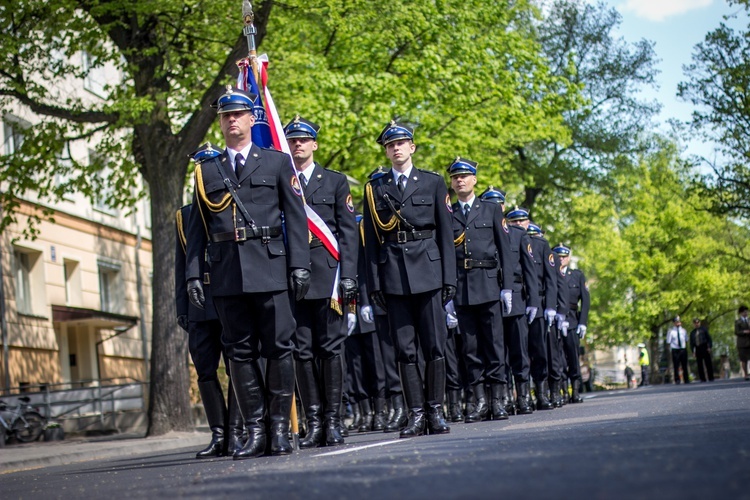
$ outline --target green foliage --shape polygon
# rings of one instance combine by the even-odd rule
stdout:
[[[690,133],[716,144],[721,156],[717,163],[701,158],[709,173],[699,176],[697,188],[714,201],[713,208],[719,212],[735,214],[747,218],[750,213],[750,205],[747,194],[750,187],[750,170],[747,166],[750,159],[750,84],[750,41],[747,30],[738,32],[723,23],[717,29],[707,34],[704,41],[695,47],[691,64],[684,69],[688,80],[678,86],[678,96],[694,104],[697,108],[693,111]],[[733,2],[744,5],[748,9],[748,2]]]
[[[748,235],[743,227],[709,213],[707,201],[689,189],[689,168],[679,159],[674,145],[664,140],[659,140],[656,147],[639,158],[637,162],[623,164],[610,174],[611,192],[586,193],[575,203],[572,230],[586,235],[579,248],[574,247],[589,280],[592,300],[591,340],[599,345],[633,344],[654,337],[676,315],[694,315],[712,321],[735,309],[737,298],[750,291],[750,284],[743,280],[741,267],[737,259],[727,255],[725,234],[732,234],[740,248],[747,249]]]
[[[478,161],[484,178],[496,178],[508,175],[507,151],[512,143],[542,140],[567,141],[568,133],[562,122],[562,113],[577,103],[577,88],[561,78],[551,75],[529,28],[537,14],[528,2],[437,1],[433,2],[392,1],[384,12],[377,5],[362,1],[342,3],[327,1],[286,3],[275,11],[266,41],[272,64],[270,85],[285,121],[298,112],[322,124],[317,160],[363,181],[368,173],[387,160],[375,139],[388,120],[397,119],[415,125],[416,158],[416,166],[442,172],[458,154]]]

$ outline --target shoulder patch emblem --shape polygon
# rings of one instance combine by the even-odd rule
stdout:
[[[354,209],[353,200],[351,194],[349,194],[346,199],[346,206],[348,210],[352,213],[354,213]]]
[[[447,209],[449,213],[453,213],[453,211],[450,196],[451,195],[447,194],[445,200],[445,204]]]
[[[551,267],[555,267],[554,255],[551,252],[548,257],[548,260],[549,264]]]
[[[502,224],[502,228],[506,234],[509,233],[508,225],[507,224],[507,220],[503,218]]]
[[[290,182],[292,190],[293,190],[296,195],[301,197],[302,193],[302,192],[298,177],[296,175],[292,175]]]
[[[527,251],[529,255],[533,257],[533,254],[531,244],[527,244]]]

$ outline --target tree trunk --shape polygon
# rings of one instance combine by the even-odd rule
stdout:
[[[151,196],[153,253],[153,311],[148,436],[161,435],[173,430],[189,431],[194,429],[189,397],[189,374],[187,336],[177,325],[174,298],[174,286],[175,212],[181,206],[187,158],[158,158],[160,165],[151,172],[158,171],[158,175],[151,175],[150,189]],[[162,140],[160,145],[151,144],[150,151],[161,151],[163,156],[169,149]]]

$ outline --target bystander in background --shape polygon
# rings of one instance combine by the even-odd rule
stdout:
[[[737,338],[737,348],[740,361],[741,372],[745,380],[750,380],[747,364],[750,357],[750,323],[748,320],[748,307],[744,305],[741,305],[738,310],[739,317],[735,322],[735,334]]]

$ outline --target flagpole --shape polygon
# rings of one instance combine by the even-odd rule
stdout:
[[[249,0],[243,0],[242,7],[242,17],[244,26],[243,33],[247,39],[248,51],[248,59],[256,81],[259,81],[259,73],[257,59],[257,50],[255,38],[257,31],[254,25],[254,14],[252,6]]]

